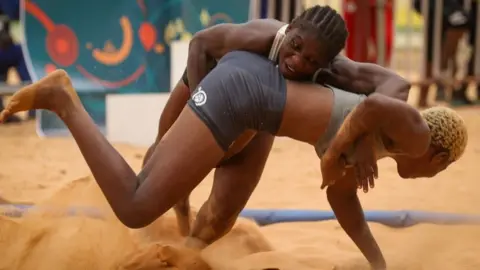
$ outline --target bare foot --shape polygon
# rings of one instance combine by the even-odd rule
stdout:
[[[75,90],[72,85],[68,74],[63,70],[56,70],[37,82],[24,87],[14,94],[6,106],[6,107],[0,114],[0,122],[5,121],[10,116],[18,112],[34,109],[42,109],[49,110],[56,113],[61,117],[73,104],[73,106],[81,104],[80,100]]]
[[[177,247],[166,245],[159,248],[159,255],[162,261],[166,262],[168,266],[172,266],[184,270],[211,270],[211,267],[202,259],[199,251],[195,250],[185,247]]]

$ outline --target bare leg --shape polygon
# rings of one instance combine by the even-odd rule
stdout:
[[[207,268],[201,268],[206,265],[197,251],[202,249],[220,238],[229,232],[233,226],[239,214],[244,207],[258,183],[262,173],[274,140],[272,135],[264,133],[260,133],[237,155],[234,156],[215,171],[215,178],[211,193],[208,200],[203,205],[198,213],[191,235],[187,238],[185,247],[163,246],[160,252],[162,259],[170,265],[183,269],[188,269],[193,266],[199,266],[198,269],[209,269]],[[262,246],[258,249],[266,248]]]
[[[226,164],[215,171],[215,178],[211,193],[208,199],[204,204],[199,211],[191,234],[187,241],[187,246],[200,249],[212,243],[220,238],[230,231],[234,224],[239,214],[246,204],[257,185],[261,177],[274,140],[272,135],[264,133],[259,133],[242,152],[235,156]]]
[[[57,70],[41,80],[22,89],[13,96],[7,107],[0,115],[0,122],[13,113],[34,109],[45,109],[55,112],[68,127],[76,142],[93,175],[118,218],[128,227],[135,228],[146,226],[171,208],[174,204],[187,196],[204,178],[221,159],[225,153],[217,143],[207,126],[201,121],[189,107],[185,107],[175,123],[156,148],[150,159],[138,177],[128,164],[106,139],[86,112],[77,96],[65,71]],[[185,166],[189,166],[189,170],[184,170]]]
[[[180,114],[187,103],[187,102],[190,97],[190,91],[187,85],[181,79],[177,84],[171,93],[171,94],[160,117],[157,137],[154,143],[150,146],[145,155],[142,166],[144,167],[147,162],[150,158],[158,144],[177,119]],[[186,236],[190,233],[190,228],[191,216],[190,212],[189,195],[188,196],[175,205],[174,208],[177,218],[178,225],[181,235]]]
[[[173,208],[175,212],[177,220],[177,224],[179,228],[180,234],[183,236],[188,236],[190,232],[192,218],[191,209],[189,201],[190,192],[188,196],[176,203],[174,207]]]
[[[143,167],[146,163],[150,158],[156,146],[177,119],[190,97],[190,90],[183,80],[180,80],[173,90],[160,118],[158,132],[156,140],[147,151],[143,161]],[[189,235],[190,231],[192,217],[191,216],[191,210],[189,202],[189,195],[178,202],[173,208],[175,212],[179,229],[181,235],[185,236]],[[241,135],[224,156],[224,160],[229,158],[242,150],[250,141],[254,137],[256,133],[255,131],[247,131]]]
[[[160,117],[157,137],[154,143],[148,149],[143,161],[143,167],[151,156],[157,144],[171,127],[178,117],[187,103],[187,102],[190,97],[190,91],[187,85],[181,79],[172,91],[163,111]]]

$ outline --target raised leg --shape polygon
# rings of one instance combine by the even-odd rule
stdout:
[[[146,226],[168,210],[181,199],[186,197],[195,188],[223,157],[224,151],[217,143],[210,130],[196,114],[189,107],[185,107],[175,123],[155,149],[151,157],[138,177],[128,164],[102,134],[84,109],[65,71],[57,70],[41,80],[22,89],[14,95],[4,111],[0,113],[0,122],[13,113],[33,109],[45,109],[55,112],[63,121],[69,129],[92,173],[117,217],[128,227],[135,228]]]

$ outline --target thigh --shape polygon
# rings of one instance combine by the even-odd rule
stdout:
[[[177,119],[185,106],[187,102],[190,97],[190,90],[184,81],[180,80],[171,92],[166,104],[161,113],[159,121],[158,132],[156,140],[156,144],[160,141],[163,136],[170,128]]]
[[[256,136],[257,132],[253,130],[247,130],[239,136],[230,147],[226,153],[222,161],[222,163],[227,161],[234,156],[239,153],[250,143],[252,139]]]
[[[157,136],[154,143],[150,146],[145,154],[142,165],[143,167],[151,156],[156,146],[161,139],[164,135],[170,128],[176,120],[182,111],[186,104],[190,96],[190,91],[188,87],[184,81],[180,80],[171,92],[170,96],[161,113],[159,121],[158,128]]]
[[[217,143],[208,126],[195,114],[190,107],[186,106],[176,121],[157,145],[151,157],[145,165],[138,178],[145,178],[144,183],[139,186],[137,192],[138,200],[146,204],[151,203],[142,208],[148,208],[151,213],[159,216],[169,209],[180,200],[188,195],[204,178],[215,166],[220,161],[224,154],[222,149]]]
[[[231,216],[235,220],[240,211],[243,209],[258,183],[262,174],[274,140],[274,136],[270,134],[261,132],[257,134],[243,150],[238,154],[234,156],[223,165],[216,169],[214,179],[212,190],[209,200],[213,204],[212,209],[221,216]]]

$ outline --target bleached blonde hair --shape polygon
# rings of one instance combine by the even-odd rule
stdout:
[[[449,161],[453,162],[459,159],[465,151],[468,139],[467,128],[463,118],[455,111],[446,107],[437,106],[421,111],[421,114],[429,126],[431,135],[431,145],[442,148],[449,152]]]

